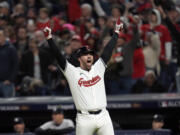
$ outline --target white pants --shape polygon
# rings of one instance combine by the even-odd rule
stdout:
[[[111,119],[109,115],[109,113],[105,108],[103,111],[98,114],[83,114],[77,113],[76,122],[76,135],[94,135],[95,132],[98,135],[114,135],[114,132]]]

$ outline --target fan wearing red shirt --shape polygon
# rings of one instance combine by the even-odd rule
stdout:
[[[49,13],[48,9],[45,8],[41,8],[39,11],[39,16],[37,22],[36,26],[37,24],[37,29],[41,30],[41,29],[45,28],[45,27],[50,25],[50,22]]]
[[[62,27],[60,26],[60,22],[59,18],[55,16],[50,18],[49,17],[49,10],[46,8],[42,8],[39,10],[39,14],[36,25],[38,30],[42,30],[43,29],[47,26],[47,27],[51,27],[53,32],[56,32],[62,30]]]

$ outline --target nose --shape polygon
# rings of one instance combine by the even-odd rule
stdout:
[[[92,56],[90,55],[89,54],[87,58],[89,59],[92,59]]]

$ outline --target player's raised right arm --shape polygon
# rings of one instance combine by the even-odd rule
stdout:
[[[62,70],[65,70],[66,64],[66,59],[65,58],[61,53],[55,44],[52,38],[51,29],[48,27],[47,26],[44,30],[44,34],[47,40],[53,54],[57,60],[58,63]]]

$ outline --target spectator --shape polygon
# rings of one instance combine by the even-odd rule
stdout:
[[[27,23],[26,29],[27,27],[27,33],[28,37],[34,36],[33,35],[36,30],[36,26],[34,20],[30,19],[29,19]]]
[[[36,41],[35,37],[31,37],[29,40],[29,50],[23,54],[21,64],[21,69],[24,75],[24,76],[28,76],[32,77],[36,79],[43,80],[44,83],[47,83],[48,81],[48,74],[49,72],[48,67],[51,63],[50,59],[47,52],[44,51],[40,49],[38,49],[37,41]]]
[[[149,19],[149,24],[146,24],[142,25],[141,29],[145,39],[145,41],[147,40],[147,36],[149,32],[154,31],[159,34],[160,39],[161,43],[160,60],[161,68],[160,79],[163,85],[165,85],[168,89],[171,83],[172,83],[172,79],[168,79],[175,75],[175,72],[174,74],[172,70],[171,72],[171,68],[172,50],[172,40],[169,32],[166,26],[161,24],[161,17],[159,11],[155,9],[153,9],[150,13],[148,17]]]
[[[95,28],[93,27],[95,23],[94,17],[93,19],[92,14],[92,6],[90,4],[86,3],[85,3],[81,5],[81,10],[82,12],[80,20],[80,36],[82,40],[82,44],[86,44],[85,39],[86,41],[86,34],[90,33],[91,29],[91,28]]]
[[[68,23],[68,18],[66,16],[62,16],[60,19],[59,23],[61,27],[66,24]]]
[[[179,25],[180,21],[179,17],[180,19],[180,8],[175,6],[172,6],[172,8],[168,10],[167,14],[168,16],[168,17],[174,25],[179,32],[180,32],[180,26]],[[166,18],[162,16],[164,20]],[[170,27],[168,26],[167,26],[168,28]],[[169,29],[170,31],[172,30],[170,29]]]
[[[100,16],[98,19],[99,32],[101,36],[102,35],[105,28],[106,28],[107,18],[106,16]]]
[[[29,8],[31,9],[28,9],[27,13],[27,17],[28,19],[32,19],[35,20],[37,15],[36,16],[36,12],[34,8]]]
[[[81,40],[80,36],[76,35],[74,35],[71,40],[70,42],[71,50],[74,51],[76,50],[82,46],[81,41]]]
[[[81,15],[82,19],[86,20],[84,19],[90,19],[94,24],[94,19],[92,17],[92,6],[90,4],[86,3],[85,3],[81,5],[82,17]]]
[[[4,1],[2,2],[0,2],[0,13],[4,15],[8,16],[10,11],[9,10],[10,7],[8,2]]]
[[[44,51],[48,54],[49,58],[49,60],[54,61],[53,54],[49,53],[51,52],[46,40],[42,31],[38,30],[34,33],[34,35],[36,38],[37,45],[39,49]],[[49,66],[52,67],[52,66],[53,65]]]
[[[3,28],[7,26],[8,22],[8,17],[6,15],[2,14],[0,16],[0,28]]]
[[[8,41],[13,44],[16,42],[16,36],[13,26],[9,25],[5,27],[7,28],[5,29],[4,29],[6,37],[7,37],[7,41]]]
[[[148,20],[149,21],[147,16],[148,16],[150,11],[152,10],[152,6],[149,2],[149,0],[139,0],[138,2],[138,0],[135,2],[135,6],[138,8],[134,9],[138,11],[136,12],[138,12],[141,19],[141,23],[144,24],[148,24]]]
[[[14,124],[14,130],[16,134],[20,134],[29,133],[29,131],[25,126],[24,120],[20,117],[15,117],[13,122]]]
[[[24,5],[19,3],[20,4],[15,5],[14,9],[13,7],[13,12],[11,17],[13,17],[20,14],[25,14],[25,12]]]
[[[161,44],[161,49],[160,60],[164,60],[169,61],[171,58],[171,37],[169,32],[166,26],[162,25],[161,22],[161,17],[159,11],[155,9],[153,9],[149,15],[149,24],[142,25],[141,29],[143,33],[143,34],[147,34],[145,35],[144,36],[145,40],[147,40],[147,37],[148,33],[152,31],[161,33],[160,35],[159,33]]]
[[[146,71],[145,75],[144,80],[139,80],[133,85],[132,89],[132,93],[159,93],[166,92],[166,90],[158,81],[153,70],[149,70],[147,71]]]
[[[66,23],[62,25],[62,28],[70,31],[71,34],[74,34],[75,29],[74,25],[73,25],[69,23]]]
[[[38,30],[42,30],[42,29],[46,27],[44,26],[49,26],[50,25],[49,23],[50,19],[49,16],[49,12],[47,8],[42,8],[39,10],[39,14],[37,22],[37,28]]]
[[[23,53],[28,50],[28,40],[27,31],[25,27],[21,27],[18,29],[17,38],[17,42],[14,44],[18,52],[19,58],[21,58]]]
[[[48,49],[48,45],[46,41],[46,40],[42,31],[39,30],[35,32],[34,35],[36,38],[37,43],[38,47],[47,51],[48,51],[47,47]]]
[[[160,5],[158,8],[158,9],[160,12],[164,22],[165,22],[166,25],[169,29],[173,37],[175,44],[176,42],[177,50],[176,48],[177,52],[177,67],[178,69],[176,75],[176,80],[177,90],[179,93],[180,89],[180,76],[179,78],[180,72],[180,44],[179,46],[180,42],[180,37],[179,39],[180,32],[178,30],[176,22],[177,19],[176,19],[172,21],[172,18],[176,18],[177,17],[176,14],[176,10],[175,12],[175,16],[170,16],[172,17],[167,16],[164,10]]]
[[[16,27],[14,28],[18,29],[20,27],[25,27],[26,25],[26,18],[25,14],[19,14],[15,15],[13,19],[14,19],[15,23],[15,25]]]
[[[4,30],[0,30],[0,97],[12,97],[14,94],[14,84],[13,82],[17,74],[18,68],[18,59],[16,49],[7,41],[5,35]]]
[[[73,120],[67,119],[64,118],[64,114],[62,108],[55,108],[57,109],[53,110],[52,119],[52,121],[47,122],[42,125],[38,128],[37,128],[35,132],[36,132],[37,135],[45,135],[43,134],[50,135],[60,135],[58,134],[64,135],[68,133],[71,133],[74,129],[74,125],[72,121]]]
[[[161,47],[160,47],[161,45],[159,37],[159,35],[153,32],[149,32],[148,38],[147,45],[145,45],[143,49],[143,53],[145,58],[145,66],[147,70],[151,70],[156,71],[154,72],[158,74],[156,75],[160,75],[160,66],[159,59]]]
[[[164,120],[163,116],[159,114],[155,114],[153,117],[152,125],[152,129],[155,130],[161,130],[163,128],[164,124]]]
[[[95,27],[95,23],[91,20],[93,19],[85,19],[84,22],[83,26],[81,30],[81,32],[82,32],[84,33],[80,33],[84,35],[81,35],[82,43],[83,45],[88,44],[87,41],[87,40],[91,34],[96,36],[96,38],[99,34],[96,28]]]
[[[91,49],[96,50],[97,50],[97,40],[98,38],[96,34],[91,34],[87,36],[86,43]]]
[[[128,43],[127,43],[125,34],[120,34],[117,42],[117,46],[115,52],[112,56],[111,60],[109,64],[109,75],[110,73],[112,78],[109,78],[110,82],[109,80],[108,88],[110,89],[110,94],[125,94],[130,93],[132,85],[132,81],[133,65],[133,54],[138,44],[139,39],[139,35],[136,25],[134,28],[134,35],[132,40]]]
[[[71,37],[72,36],[69,30],[65,29],[63,30],[59,33],[59,36],[62,42],[69,41],[69,40]]]
[[[114,5],[112,8],[111,12],[112,16],[116,19],[122,16],[123,16],[124,10],[124,8],[118,5]]]

